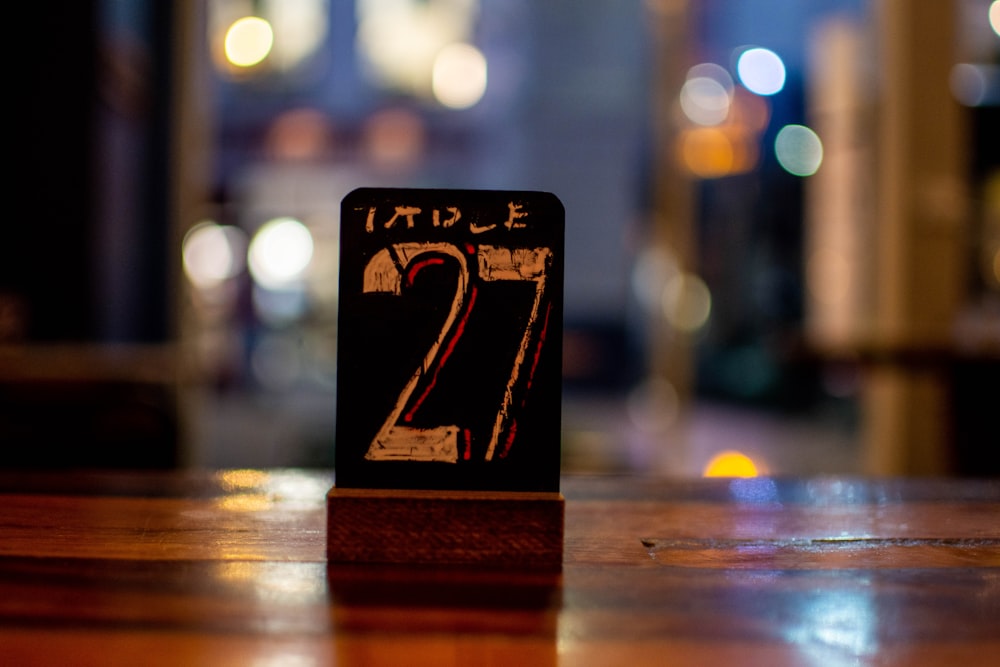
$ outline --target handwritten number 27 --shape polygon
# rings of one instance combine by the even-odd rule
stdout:
[[[476,299],[480,282],[518,281],[535,283],[534,298],[505,389],[502,401],[498,408],[485,456],[486,461],[506,457],[514,441],[517,429],[516,394],[526,392],[530,387],[544,342],[551,305],[545,302],[546,275],[553,258],[550,248],[511,248],[481,245],[468,255],[452,244],[439,242],[395,243],[372,256],[364,271],[363,288],[364,293],[380,292],[401,295],[405,281],[409,280],[426,264],[443,263],[446,258],[454,259],[458,267],[455,289],[446,318],[419,365],[406,382],[393,407],[369,446],[365,458],[374,461],[419,461],[458,462],[462,427],[454,424],[420,427],[410,426],[408,422],[427,396],[435,387],[437,376],[460,337]],[[469,443],[465,442],[465,458],[469,457]],[[469,263],[474,260],[478,266],[470,268]]]

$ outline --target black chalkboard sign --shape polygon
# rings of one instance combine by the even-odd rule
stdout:
[[[342,201],[337,393],[336,486],[342,488],[538,491],[558,491],[560,459],[564,209],[555,195],[540,192],[395,189],[358,189]]]

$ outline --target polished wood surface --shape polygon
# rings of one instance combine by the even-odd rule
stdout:
[[[567,506],[563,573],[429,569],[326,565],[325,497],[333,478],[323,472],[238,470],[213,473],[0,473],[0,665],[686,665],[1000,665],[1000,481],[869,481],[835,478],[804,480],[659,480],[632,478],[567,478],[562,487]]]

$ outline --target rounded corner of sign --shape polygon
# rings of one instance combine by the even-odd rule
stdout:
[[[354,200],[360,198],[370,198],[373,188],[366,186],[361,186],[353,189],[346,194],[341,200],[341,205],[349,205]]]
[[[549,205],[553,207],[554,212],[558,214],[560,218],[565,218],[565,206],[559,197],[555,193],[547,191],[542,191],[537,194],[542,198],[549,200]]]

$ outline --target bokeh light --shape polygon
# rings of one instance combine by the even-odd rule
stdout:
[[[771,50],[757,47],[748,49],[742,52],[737,61],[737,73],[743,86],[752,92],[764,96],[773,95],[781,91],[784,87],[786,76],[785,65],[779,56]]]
[[[997,35],[1000,36],[1000,0],[994,0],[990,6],[989,11],[989,22],[992,28]]]
[[[213,61],[219,73],[225,77],[237,81],[244,81],[259,74],[290,73],[304,66],[328,41],[329,17],[330,13],[329,0],[212,0],[206,3],[206,24]],[[300,73],[307,73],[308,69],[300,69]]]
[[[716,79],[705,76],[696,76],[685,81],[680,92],[680,104],[685,116],[694,123],[705,126],[713,126],[722,123],[728,116],[730,105],[730,98],[729,91]]]
[[[780,165],[791,174],[804,177],[813,175],[819,168],[823,159],[823,148],[821,140],[815,132],[809,128],[801,125],[791,124],[783,127],[777,134],[774,146],[777,159]]]
[[[471,0],[446,1],[438,0],[426,0],[419,2],[392,0],[356,0],[355,5],[357,16],[356,47],[364,68],[363,73],[381,87],[427,98],[436,95],[433,86],[435,61],[448,45],[470,41],[478,3]]]
[[[676,138],[675,155],[678,165],[699,179],[716,179],[752,171],[758,165],[760,135],[767,127],[770,117],[770,105],[766,99],[734,84],[732,77],[726,69],[714,63],[706,62],[690,67],[679,94],[679,107],[688,124],[680,129]]]
[[[474,46],[464,43],[454,43],[443,48],[434,60],[432,75],[432,89],[435,99],[444,106],[454,109],[463,109],[471,107],[478,103],[485,93],[487,85],[487,62],[485,56]]]
[[[759,473],[758,468],[754,461],[747,455],[735,450],[727,450],[718,453],[706,465],[703,472],[704,477],[748,478],[757,477]]]
[[[716,178],[727,175],[732,172],[735,160],[735,153],[733,145],[726,133],[717,128],[702,127],[684,131],[679,136],[678,140],[681,163],[692,173],[701,178]]]
[[[712,79],[718,83],[726,90],[727,94],[732,94],[734,87],[734,83],[732,77],[725,68],[715,63],[705,62],[693,66],[687,71],[686,79],[703,78]]]
[[[261,4],[262,15],[270,24],[274,33],[274,45],[269,57],[269,62],[278,69],[289,71],[303,62],[318,50],[326,37],[329,24],[327,0],[270,0]]]
[[[961,104],[972,107],[996,104],[1000,99],[1000,67],[966,63],[960,63],[953,67],[949,76],[949,85],[953,95]]]
[[[313,252],[313,240],[310,231],[300,222],[292,218],[285,217],[272,220],[264,224],[253,237],[248,251],[249,269],[254,279],[260,286],[270,289],[280,289],[297,283],[310,264]]]
[[[320,159],[330,154],[333,150],[334,138],[333,126],[327,114],[318,109],[306,107],[286,111],[276,117],[268,129],[265,138],[265,144],[269,154],[279,159],[292,160],[301,160]]]
[[[362,128],[361,146],[364,157],[373,165],[381,170],[392,171],[405,170],[418,164],[425,152],[427,144],[427,131],[424,120],[414,111],[404,108],[387,108],[374,113],[367,118]]]
[[[697,127],[687,129],[678,134],[677,156],[681,165],[698,178],[710,179],[748,172],[756,166],[758,160],[757,135],[738,125],[727,125],[715,127]]]
[[[224,45],[226,57],[230,63],[238,67],[251,67],[263,61],[270,53],[274,40],[274,35],[270,24],[260,17],[248,16],[237,20],[231,25],[226,34]]]
[[[233,226],[223,226],[211,221],[203,221],[191,228],[185,236],[182,245],[182,258],[185,274],[193,285],[200,289],[208,289],[217,285],[238,274],[244,268],[243,255],[246,248],[245,233]]]
[[[702,279],[692,273],[680,273],[667,282],[663,289],[662,304],[664,317],[675,329],[688,333],[696,332],[706,324],[711,312],[711,294],[707,286]]]

